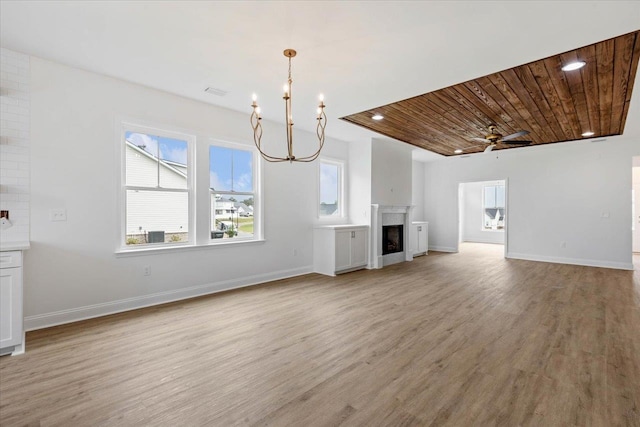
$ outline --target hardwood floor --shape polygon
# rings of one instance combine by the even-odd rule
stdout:
[[[362,426],[449,425],[640,426],[640,278],[637,272],[502,259],[502,246],[465,244],[459,254],[435,253],[380,270],[349,273],[336,278],[309,275],[249,288],[28,333],[26,355],[0,358],[0,425],[85,426],[122,426],[339,425]]]

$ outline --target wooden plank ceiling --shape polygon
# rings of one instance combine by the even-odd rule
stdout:
[[[454,150],[461,149],[464,154],[480,152],[489,144],[471,140],[486,137],[488,125],[495,124],[499,133],[506,136],[527,129],[529,134],[514,140],[529,140],[535,145],[609,136],[622,134],[631,97],[640,51],[640,30],[634,32],[442,89],[347,116],[342,119],[395,139],[447,156],[454,155]],[[562,66],[576,61],[584,61],[587,65],[576,71],[562,71]],[[515,148],[524,146],[499,143],[493,149]],[[372,116],[378,114],[384,116],[381,121],[372,120]],[[581,136],[586,132],[594,132],[593,136]]]

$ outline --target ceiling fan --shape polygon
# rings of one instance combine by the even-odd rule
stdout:
[[[505,136],[499,133],[495,124],[488,125],[489,134],[484,137],[486,138],[472,138],[472,140],[481,142],[490,144],[485,148],[484,152],[488,152],[492,151],[495,146],[499,143],[503,144],[516,145],[527,145],[531,143],[531,140],[513,140],[516,138],[529,134],[530,132],[526,130],[522,130],[518,132]]]

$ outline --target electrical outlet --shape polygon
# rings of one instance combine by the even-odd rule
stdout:
[[[150,266],[149,267],[148,265],[143,267],[143,272],[144,276],[149,276],[151,275]]]
[[[51,209],[50,212],[50,221],[65,221],[67,220],[67,216],[66,209]]]

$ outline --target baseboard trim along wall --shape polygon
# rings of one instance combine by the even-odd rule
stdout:
[[[557,257],[514,253],[507,253],[506,258],[525,260],[534,261],[555,263],[575,265],[595,267],[608,268],[624,270],[633,270],[633,263],[627,263],[598,260],[578,259]]]
[[[187,299],[255,285],[311,273],[314,271],[311,265],[299,268],[246,277],[169,291],[152,294],[115,301],[76,308],[26,317],[24,321],[25,330],[30,331],[59,325],[118,313]]]
[[[456,253],[459,251],[456,248],[452,247],[437,246],[433,246],[429,245],[428,248],[429,251],[445,252]]]

